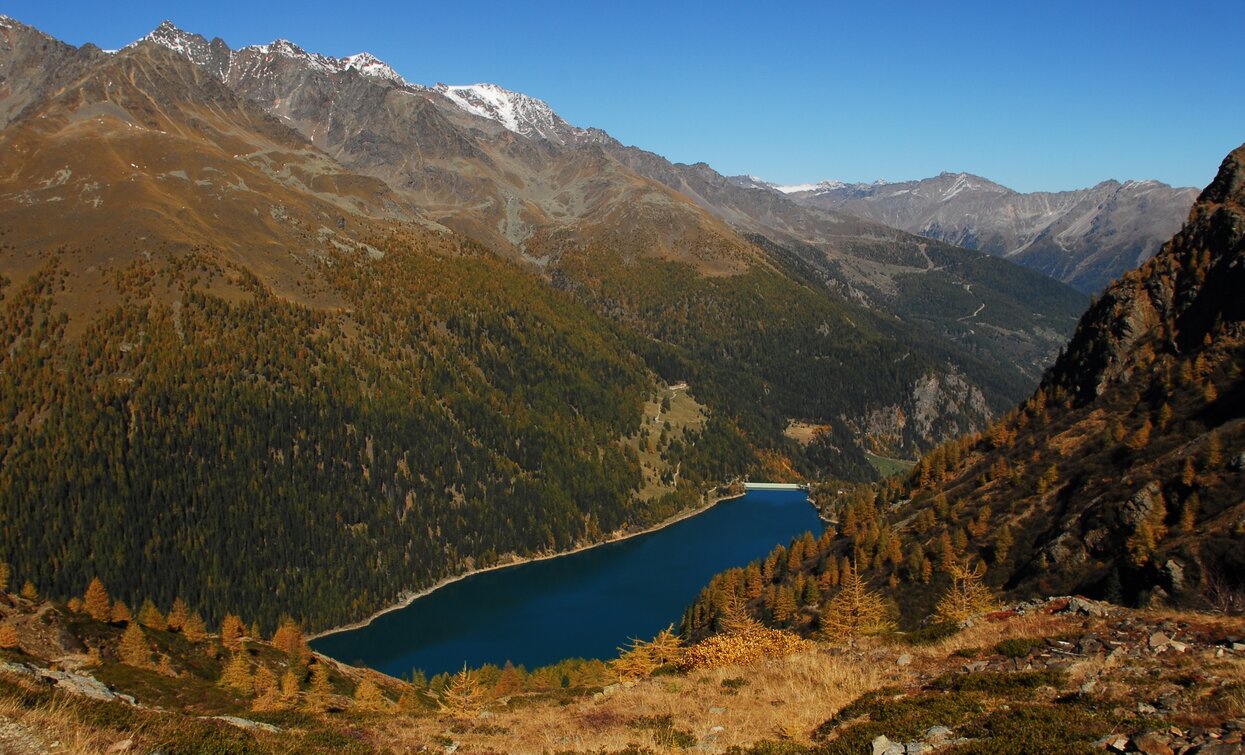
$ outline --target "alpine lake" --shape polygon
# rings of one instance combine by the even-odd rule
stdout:
[[[728,568],[743,566],[807,531],[819,536],[824,526],[803,491],[751,490],[741,497],[723,501],[703,512],[648,533],[564,555],[481,572],[450,582],[402,607],[376,616],[368,625],[324,635],[310,643],[316,651],[348,663],[369,667],[394,676],[406,677],[416,668],[432,675],[490,663],[501,665],[508,661],[531,669],[572,657],[610,659],[632,638],[649,639],[673,622],[677,626],[683,612],[714,575]]]

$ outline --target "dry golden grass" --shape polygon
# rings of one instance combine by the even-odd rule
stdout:
[[[926,659],[944,659],[959,650],[974,648],[990,648],[1007,639],[1054,636],[1071,631],[1073,627],[1080,627],[1082,621],[1064,616],[1044,614],[1028,614],[1017,616],[1011,616],[1002,621],[983,620],[941,641],[924,646],[914,647],[909,651],[915,660]]]
[[[112,745],[124,738],[113,732],[96,730],[81,723],[74,713],[74,701],[62,698],[58,698],[33,708],[25,708],[16,700],[0,698],[0,752],[21,755],[50,752],[86,755],[105,752]]]
[[[881,670],[896,667],[859,656],[834,656],[809,643],[812,649],[790,656],[744,665],[732,665],[694,671],[685,676],[658,676],[618,689],[605,696],[584,698],[563,706],[553,702],[521,707],[493,706],[491,717],[462,723],[450,734],[445,724],[429,717],[394,719],[382,723],[375,734],[394,750],[414,749],[446,735],[461,745],[458,752],[542,753],[556,751],[618,750],[632,743],[662,751],[670,749],[667,739],[644,722],[669,718],[669,728],[690,735],[700,742],[700,751],[721,752],[732,746],[746,746],[762,739],[783,738],[806,741],[812,729],[864,692],[899,681],[904,672]]]

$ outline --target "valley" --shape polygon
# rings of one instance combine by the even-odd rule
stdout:
[[[1120,54],[1096,42],[1137,33],[1104,24],[1064,59],[1043,53],[1040,74],[1009,63],[983,13],[962,19],[975,44],[931,33],[947,20],[916,7],[843,36],[821,9],[791,9],[782,34],[820,33],[827,65],[806,66],[768,40],[760,12],[732,39],[714,25],[742,19],[728,6],[692,23],[674,6],[634,30],[620,17],[552,43],[535,10],[432,23],[460,8],[390,9],[377,37],[402,59],[342,52],[363,13],[272,15],[308,46],[261,31],[247,12],[229,43],[167,21],[115,50],[0,15],[0,751],[19,753],[726,753],[744,755],[1066,752],[1227,753],[1245,750],[1245,216],[1245,145],[1231,150],[1202,191],[1146,180],[1076,180],[1073,191],[1017,191],[975,174],[999,165],[1035,182],[1099,169],[1177,161],[1196,151],[1128,142],[1134,130],[1174,134],[1192,93],[1224,66],[1187,71],[1175,23],[1161,29],[1167,69],[1126,91],[1079,59],[1118,67]],[[749,143],[759,166],[848,176],[843,132],[875,147],[870,159],[923,176],[934,158],[974,168],[917,181],[780,185],[742,173],[728,139]],[[498,81],[577,81],[601,110],[552,87],[549,102],[496,83],[432,84],[438,67],[490,60],[520,38]],[[683,143],[630,144],[638,122],[670,128],[690,100],[706,109]],[[927,16],[914,44],[830,66],[843,45],[900,40],[912,16]],[[1201,149],[1233,106],[1222,81],[1189,143]],[[620,33],[628,35],[626,64],[589,78]],[[610,110],[646,87],[662,93],[652,113]],[[1109,125],[1065,117],[1066,102],[1113,110]],[[661,55],[629,46],[671,29],[681,34]],[[798,95],[760,72],[817,78]],[[603,18],[601,7],[581,5],[558,22]],[[1184,69],[1180,97],[1150,91]],[[612,111],[610,131],[570,121]],[[499,22],[515,32],[478,46]],[[1032,51],[1064,43],[1063,26]]]

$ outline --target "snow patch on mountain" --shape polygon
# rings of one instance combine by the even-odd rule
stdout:
[[[559,143],[565,142],[564,130],[579,131],[568,125],[543,101],[524,94],[511,91],[490,83],[454,86],[439,84],[433,88],[463,110],[474,115],[495,121],[514,133],[527,137],[538,136]]]
[[[159,26],[146,36],[126,46],[125,50],[131,48],[143,42],[153,42],[184,56],[197,65],[206,65],[210,60],[210,43],[203,36],[186,32],[180,29],[169,20],[165,20]]]
[[[822,182],[790,185],[773,185],[774,188],[785,194],[812,191],[824,191],[842,188],[848,185],[844,182],[832,180],[820,181]]]
[[[406,80],[387,64],[367,52],[363,52],[344,58],[340,61],[346,70],[354,70],[365,76],[389,80],[401,86],[407,86]]]

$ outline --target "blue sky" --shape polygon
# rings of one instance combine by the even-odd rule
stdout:
[[[574,125],[602,127],[621,140],[681,162],[704,161],[725,174],[750,173],[787,184],[831,178],[854,181],[920,178],[945,170],[974,172],[1023,191],[1084,187],[1108,178],[1154,178],[1178,185],[1206,185],[1226,153],[1245,141],[1245,60],[1236,43],[1245,24],[1245,2],[929,2],[648,2],[491,2],[452,0],[434,3],[252,2],[22,2],[0,2],[1,11],[65,41],[120,48],[167,19],[210,38],[218,35],[234,47],[286,38],[312,51],[341,56],[367,49],[414,82],[459,84],[489,81],[542,98]]]

